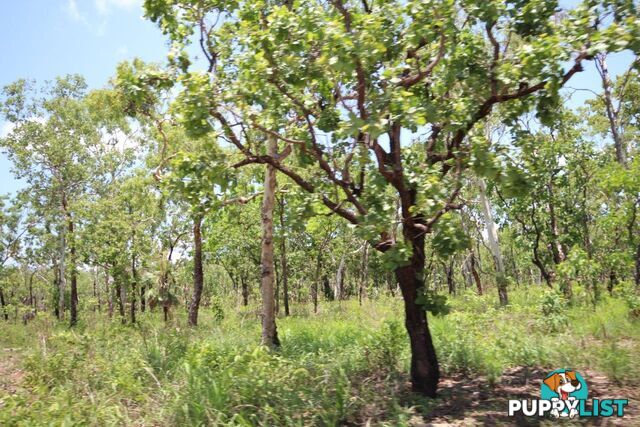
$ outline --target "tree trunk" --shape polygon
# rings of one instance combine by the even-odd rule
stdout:
[[[312,287],[311,291],[314,311],[314,315],[318,310],[318,293],[319,283],[321,279],[321,268],[322,264],[321,259],[321,252],[319,251],[318,253],[316,267],[316,273],[314,279],[312,283]]]
[[[358,295],[358,300],[360,305],[362,305],[362,301],[365,287],[367,283],[368,279],[368,258],[369,252],[368,250],[369,246],[368,242],[365,242],[363,251],[362,268],[362,275],[359,286]]]
[[[640,291],[640,242],[637,246],[636,254],[635,259],[635,272],[634,276],[636,289]]]
[[[334,292],[330,284],[328,277],[325,274],[323,277],[323,289],[326,300],[333,301],[335,298]]]
[[[60,292],[59,269],[57,261],[58,260],[54,260],[53,267],[53,285],[54,289],[58,294],[57,293],[58,296]],[[59,320],[60,320],[60,315],[59,304],[54,301],[53,308],[54,312],[54,316]]]
[[[113,293],[109,288],[109,274],[108,270],[105,269],[105,294],[107,295],[108,313],[109,319],[112,319],[113,315],[114,308]]]
[[[261,256],[261,270],[262,276],[261,285],[262,307],[262,344],[271,348],[278,347],[280,344],[277,333],[277,329],[275,315],[275,290],[273,236],[273,215],[275,202],[276,180],[276,169],[271,165],[266,165],[262,213],[262,228],[263,234]],[[267,151],[269,156],[275,157],[277,150],[277,143],[274,137],[269,136],[267,141],[268,147]]]
[[[413,230],[408,227],[402,230],[406,241],[411,242],[413,253],[409,265],[397,268],[394,273],[399,283],[405,305],[405,325],[410,339],[411,353],[411,379],[413,391],[431,397],[435,397],[440,376],[437,358],[431,335],[429,330],[426,313],[422,305],[417,304],[416,300],[424,285],[420,278],[423,276],[423,272],[425,260],[424,247],[424,234]]]
[[[123,286],[121,284],[119,280],[116,280],[115,283],[116,283],[115,290],[117,294],[119,313],[121,317],[122,324],[126,323],[125,312],[125,290]]]
[[[132,257],[131,264],[132,272],[131,291],[130,314],[131,322],[132,324],[136,323],[136,297],[138,276],[136,266],[136,262],[135,249],[132,248]]]
[[[557,265],[563,262],[566,258],[565,252],[562,245],[559,241],[559,233],[555,211],[554,198],[554,192],[553,185],[550,181],[547,186],[549,197],[548,207],[549,211],[551,235],[551,249],[555,265]]]
[[[58,286],[59,290],[58,313],[58,320],[64,320],[65,302],[66,280],[65,266],[66,258],[66,243],[65,232],[64,227],[61,227],[60,237],[60,241],[59,270],[59,279]]]
[[[627,161],[626,148],[619,132],[619,123],[618,112],[614,106],[611,88],[612,88],[612,83],[609,74],[606,59],[606,54],[601,53],[601,54],[596,55],[596,67],[601,77],[603,89],[603,98],[610,129],[616,153],[616,161],[621,165],[626,167]]]
[[[203,274],[202,251],[202,239],[201,232],[202,216],[197,216],[194,220],[193,232],[194,244],[194,286],[193,293],[189,309],[189,317],[188,321],[190,326],[197,326],[199,308],[203,290]]]
[[[146,298],[145,293],[146,295],[146,290],[145,281],[141,282],[140,291],[140,309],[141,313],[144,313],[146,309]]]
[[[486,194],[486,186],[484,180],[480,179],[479,182],[479,195],[487,232],[487,238],[494,260],[496,271],[496,279],[500,304],[504,306],[508,304],[507,284],[503,259],[499,245],[497,229],[494,221],[490,202]]]
[[[344,280],[345,258],[344,254],[341,258],[336,275],[335,289],[334,293],[336,300],[340,301],[344,299]]]
[[[280,256],[281,260],[281,279],[283,295],[284,312],[285,316],[290,316],[289,300],[288,277],[288,268],[286,252],[286,239],[284,215],[285,202],[284,197],[280,197],[280,225],[282,235],[281,240]]]
[[[35,274],[35,271],[30,274],[29,283],[29,305],[31,308],[35,308],[35,301],[33,291],[33,278]]]
[[[3,318],[4,316],[6,322],[7,321],[9,320],[9,317],[5,307],[6,307],[6,304],[4,295],[2,287],[0,285],[0,305],[2,309],[3,313]]]
[[[470,263],[469,265],[470,271],[473,277],[477,289],[478,295],[483,295],[483,292],[481,280],[478,272],[476,266],[477,261],[476,260],[475,254],[472,250],[470,257]]]
[[[249,291],[248,282],[246,277],[244,274],[240,273],[241,290],[242,296],[242,303],[244,307],[248,306],[249,300]]]
[[[454,276],[453,265],[453,257],[450,257],[450,260],[448,264],[443,264],[445,271],[448,288],[449,294],[454,296],[456,292],[454,279],[453,274]]]
[[[70,297],[70,326],[76,326],[78,318],[77,312],[78,298],[77,277],[76,256],[76,249],[74,233],[74,223],[69,220],[68,228],[71,241],[70,250],[71,271],[70,272],[71,276]]]

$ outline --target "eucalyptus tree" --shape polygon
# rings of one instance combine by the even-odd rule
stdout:
[[[506,117],[514,117],[536,106],[542,117],[549,117],[559,102],[558,90],[598,52],[637,47],[638,19],[633,5],[591,1],[558,14],[557,1],[504,2],[500,1],[383,1],[253,1],[145,0],[146,15],[171,38],[170,66],[180,84],[176,107],[189,130],[201,133],[217,132],[246,157],[239,165],[253,163],[270,164],[351,224],[377,249],[396,261],[395,273],[403,294],[407,329],[411,345],[411,379],[415,391],[434,397],[439,379],[439,368],[420,295],[424,293],[423,281],[425,236],[436,230],[441,217],[462,206],[458,199],[465,170],[473,150],[476,127],[500,104]],[[286,161],[265,151],[265,141],[275,137],[282,151],[292,146],[295,154]],[[204,71],[196,70],[186,45],[198,39],[205,59]],[[382,196],[389,187],[400,200],[400,231],[394,239],[395,213],[393,200]],[[314,171],[308,178],[299,172],[302,166]],[[413,131],[420,135],[412,144],[408,140]]]
[[[21,229],[21,224],[22,214],[21,210],[17,204],[7,204],[8,197],[4,196],[0,196],[0,275],[2,275],[7,262],[17,255],[20,249],[22,236],[27,229],[25,228]],[[2,309],[5,320],[8,320],[8,313],[5,308],[8,303],[3,288],[3,284],[0,284],[0,308]]]
[[[593,142],[583,137],[584,131],[578,116],[567,110],[559,110],[554,122],[547,127],[537,122],[522,122],[512,129],[513,139],[509,157],[510,167],[518,169],[527,182],[521,187],[527,191],[515,192],[500,183],[496,186],[500,200],[499,204],[506,218],[524,239],[520,241],[531,255],[531,259],[548,286],[553,287],[556,281],[559,266],[566,261],[569,253],[575,245],[584,249],[589,256],[593,255],[593,237],[591,233],[594,211],[598,203],[594,189],[595,173],[597,169],[597,154]],[[560,286],[567,296],[571,295],[570,283],[560,282]]]
[[[112,142],[129,130],[120,112],[121,108],[112,92],[106,91],[87,92],[86,81],[80,75],[68,75],[47,83],[39,91],[31,81],[19,80],[3,88],[2,114],[13,126],[12,130],[1,142],[14,166],[13,173],[26,181],[27,189],[23,191],[31,207],[45,224],[47,231],[56,232],[60,243],[58,260],[59,312],[60,318],[64,316],[66,279],[68,273],[70,281],[70,322],[72,326],[76,324],[78,317],[78,249],[77,228],[82,221],[79,215],[79,206],[107,176],[126,165],[121,152],[113,149]]]
[[[616,246],[604,252],[613,275],[617,269],[624,272],[629,262],[633,265],[635,284],[640,290],[640,227],[637,220],[637,213],[640,208],[640,189],[637,178],[639,171],[638,157],[640,130],[639,99],[640,91],[639,74],[637,68],[639,63],[637,56],[627,70],[614,80],[608,72],[605,54],[598,57],[598,69],[602,79],[603,91],[587,102],[587,107],[581,110],[586,113],[592,134],[600,139],[607,150],[612,144],[616,154],[612,157],[606,149],[602,164],[595,175],[600,184],[599,188],[607,197],[601,201],[607,210],[599,223],[606,230],[606,234],[615,236]]]

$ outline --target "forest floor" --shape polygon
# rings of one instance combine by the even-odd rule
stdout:
[[[2,355],[0,355],[0,398],[3,393],[14,394],[20,388],[24,375],[24,371],[19,368],[21,351],[20,349],[2,348]],[[0,399],[0,406],[2,405],[2,401]]]
[[[471,378],[461,375],[446,377],[440,382],[440,403],[433,408],[429,415],[416,420],[415,426],[483,426],[506,425],[531,426],[550,426],[559,424],[557,420],[522,416],[508,417],[506,411],[509,399],[538,399],[540,395],[540,384],[550,370],[534,368],[515,367],[507,370],[503,373],[499,382],[493,386],[489,385],[486,377],[482,376]],[[583,369],[581,372],[587,381],[589,388],[589,398],[603,399],[624,397],[630,399],[624,417],[562,420],[562,425],[615,426],[640,426],[640,390],[637,386],[628,384],[618,385],[609,380],[606,376],[588,369]]]
[[[632,318],[624,299],[607,297],[594,308],[577,299],[563,317],[543,316],[541,308],[549,299],[544,290],[514,290],[509,308],[496,307],[492,294],[480,298],[470,293],[451,298],[451,314],[429,318],[442,372],[438,399],[430,400],[411,394],[408,379],[409,352],[398,299],[386,297],[367,301],[361,306],[355,301],[324,302],[315,316],[305,304],[292,304],[292,316],[277,319],[282,348],[274,354],[256,345],[260,336],[258,307],[203,307],[198,329],[187,328],[183,307],[175,307],[172,319],[165,325],[159,312],[141,314],[135,327],[84,310],[84,320],[73,330],[44,314],[26,326],[12,320],[0,326],[0,426],[89,425],[183,426],[195,425],[442,426],[512,425],[533,426],[558,426],[557,420],[523,416],[507,417],[508,399],[539,398],[542,379],[553,369],[570,367],[581,373],[589,386],[589,398],[629,398],[624,417],[563,420],[562,425],[640,426],[640,320]]]

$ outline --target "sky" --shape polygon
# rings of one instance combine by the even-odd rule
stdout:
[[[146,61],[162,62],[166,56],[167,46],[165,39],[156,25],[143,18],[142,0],[0,0],[1,11],[0,20],[0,88],[20,78],[34,79],[40,82],[53,79],[57,76],[73,73],[83,74],[91,88],[103,87],[114,73],[116,65],[122,61],[138,57]],[[582,72],[569,81],[568,87],[600,91],[600,81],[593,64],[589,63]],[[25,185],[13,178],[10,163],[4,154],[0,154],[0,194],[14,193]],[[622,53],[611,56],[608,60],[610,72],[613,76],[623,72],[631,61],[631,53]],[[593,95],[585,91],[576,91],[570,104],[576,108]],[[0,120],[0,137],[9,131],[8,124]]]
[[[57,76],[73,73],[83,74],[91,88],[103,87],[113,75],[117,64],[122,61],[139,57],[146,61],[162,62],[166,56],[167,48],[165,38],[155,24],[143,19],[142,0],[0,0],[0,88],[20,78],[36,79],[38,83],[53,79]],[[0,194],[13,193],[24,185],[15,180],[10,171],[11,165],[4,154],[0,154]],[[0,119],[0,137],[9,130],[8,124]]]

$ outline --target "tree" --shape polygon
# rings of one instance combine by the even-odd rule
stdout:
[[[506,117],[514,117],[536,105],[541,116],[548,118],[558,101],[558,90],[598,52],[636,46],[625,18],[636,13],[632,7],[580,5],[559,18],[555,2],[447,2],[389,1],[381,3],[346,1],[270,2],[146,0],[146,13],[173,41],[169,65],[183,85],[175,106],[191,133],[217,132],[227,139],[246,159],[236,164],[260,163],[270,165],[323,202],[327,209],[358,227],[362,236],[396,262],[395,275],[403,294],[407,330],[411,346],[411,376],[414,391],[435,397],[440,370],[420,296],[424,292],[425,236],[437,229],[439,220],[448,212],[462,207],[457,202],[477,126],[500,104]],[[313,171],[307,179],[294,166],[265,151],[263,142],[275,137],[282,147],[293,146],[298,164]],[[194,71],[186,47],[195,33],[200,39],[207,72]],[[400,232],[396,234],[392,200],[383,197],[389,188],[400,201]],[[429,131],[410,144],[408,136],[419,129]],[[616,9],[613,24],[603,25],[603,18]],[[215,131],[208,126],[209,118],[215,122]]]
[[[110,148],[105,142],[122,122],[114,123],[110,115],[113,110],[109,108],[95,109],[106,100],[100,92],[87,94],[85,81],[80,75],[69,75],[45,86],[42,93],[38,93],[31,82],[20,80],[5,87],[2,92],[4,99],[1,105],[3,116],[15,126],[6,138],[0,141],[14,165],[14,174],[26,181],[31,205],[47,211],[52,221],[51,228],[56,228],[59,240],[59,315],[62,320],[64,314],[67,271],[70,278],[70,294],[69,298],[70,322],[73,327],[77,322],[77,311],[78,297],[77,280],[78,274],[77,205],[87,195],[92,184],[108,171],[99,166],[113,164],[108,161]]]

